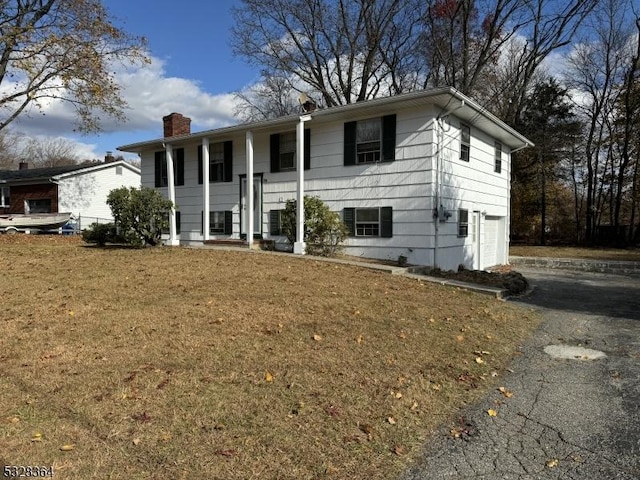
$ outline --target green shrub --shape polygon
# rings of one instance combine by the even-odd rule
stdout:
[[[82,232],[83,240],[88,243],[95,243],[99,246],[103,246],[107,243],[115,243],[118,241],[118,237],[115,224],[113,223],[105,223],[101,224],[97,223],[92,223],[89,227]]]
[[[160,244],[162,230],[168,228],[168,213],[173,206],[172,202],[164,197],[159,191],[144,186],[138,189],[134,187],[122,187],[111,191],[107,198],[107,203],[110,207],[120,235],[125,243],[137,246],[155,246]]]
[[[327,256],[333,256],[340,251],[342,243],[348,235],[348,230],[337,213],[332,211],[317,197],[304,196],[304,202],[305,228],[304,237],[306,244],[306,252],[312,255]],[[283,233],[292,245],[296,240],[296,200],[287,200],[281,219]]]

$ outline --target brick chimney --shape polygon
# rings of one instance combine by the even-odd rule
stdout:
[[[163,116],[164,137],[170,137],[180,135],[190,135],[190,127],[191,119],[182,115],[178,113],[172,113],[164,117]]]
[[[19,164],[18,169],[21,170],[27,170],[29,166],[28,163],[29,162],[21,161]]]
[[[104,162],[107,163],[115,162],[116,160],[116,159],[113,155],[112,151],[107,151],[104,160]]]

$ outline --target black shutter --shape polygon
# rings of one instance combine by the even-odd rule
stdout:
[[[203,184],[203,154],[203,150],[202,145],[198,145],[197,151],[198,159],[198,184]]]
[[[355,208],[344,208],[343,213],[343,223],[347,226],[348,230],[348,235],[353,237],[355,234]]]
[[[232,174],[233,156],[233,141],[225,141],[224,144],[224,177],[223,182],[232,182],[233,178],[232,179],[233,172]]]
[[[201,211],[201,226],[200,233],[203,234],[204,234],[204,213],[205,212]]]
[[[382,207],[380,210],[381,220],[380,218],[381,228],[381,237],[389,238],[393,236],[393,220],[392,207]]]
[[[345,166],[352,165],[356,165],[356,122],[346,122],[344,125],[344,159],[343,161]]]
[[[180,234],[181,232],[181,212],[178,210],[177,209],[175,213],[176,217],[176,234]]]
[[[280,164],[279,160],[280,150],[280,134],[272,134],[270,137],[270,154],[271,172],[275,173],[280,171]]]
[[[384,116],[382,119],[382,160],[384,162],[393,162],[395,159],[396,135],[396,114]]]
[[[232,235],[233,223],[233,215],[232,211],[225,211],[224,214],[225,214],[224,221],[224,234],[228,235]]]
[[[175,156],[174,162],[175,172],[174,170],[175,181],[174,185],[184,185],[184,148],[179,148],[174,152]]]
[[[310,167],[310,162],[311,158],[310,151],[310,129],[305,129],[304,132],[304,169],[309,171]]]
[[[164,151],[155,152],[155,187],[162,187],[162,164],[164,155]]]
[[[282,234],[281,223],[281,210],[271,210],[270,213],[270,220],[269,218],[270,227],[269,231],[270,235],[278,236]]]

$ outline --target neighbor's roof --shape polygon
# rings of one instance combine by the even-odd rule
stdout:
[[[140,169],[124,161],[117,161],[113,162],[92,164],[80,164],[55,167],[37,168],[31,168],[20,170],[0,170],[0,183],[22,183],[27,184],[29,183],[53,181],[69,176],[83,174],[115,166],[123,166],[135,172],[140,173]]]
[[[489,134],[514,150],[534,145],[531,141],[516,131],[469,97],[451,87],[435,88],[388,97],[381,98],[318,110],[308,113],[315,122],[342,121],[361,115],[380,115],[390,110],[390,108],[399,109],[418,106],[434,106],[441,109],[442,116],[452,113],[462,120]],[[151,149],[162,149],[165,142],[175,145],[203,138],[227,137],[251,131],[267,130],[285,126],[294,126],[299,120],[300,114],[268,120],[242,124],[167,138],[161,138],[120,146],[117,150],[137,153]]]

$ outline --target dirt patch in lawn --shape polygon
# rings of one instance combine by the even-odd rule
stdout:
[[[433,429],[453,418],[458,410],[496,386],[514,353],[540,320],[530,311],[486,296],[357,267],[267,253],[176,248],[128,249],[84,247],[75,237],[0,236],[3,308],[0,312],[0,392],[0,460],[12,465],[53,465],[57,479],[249,478],[312,479],[393,479],[414,460]]]

